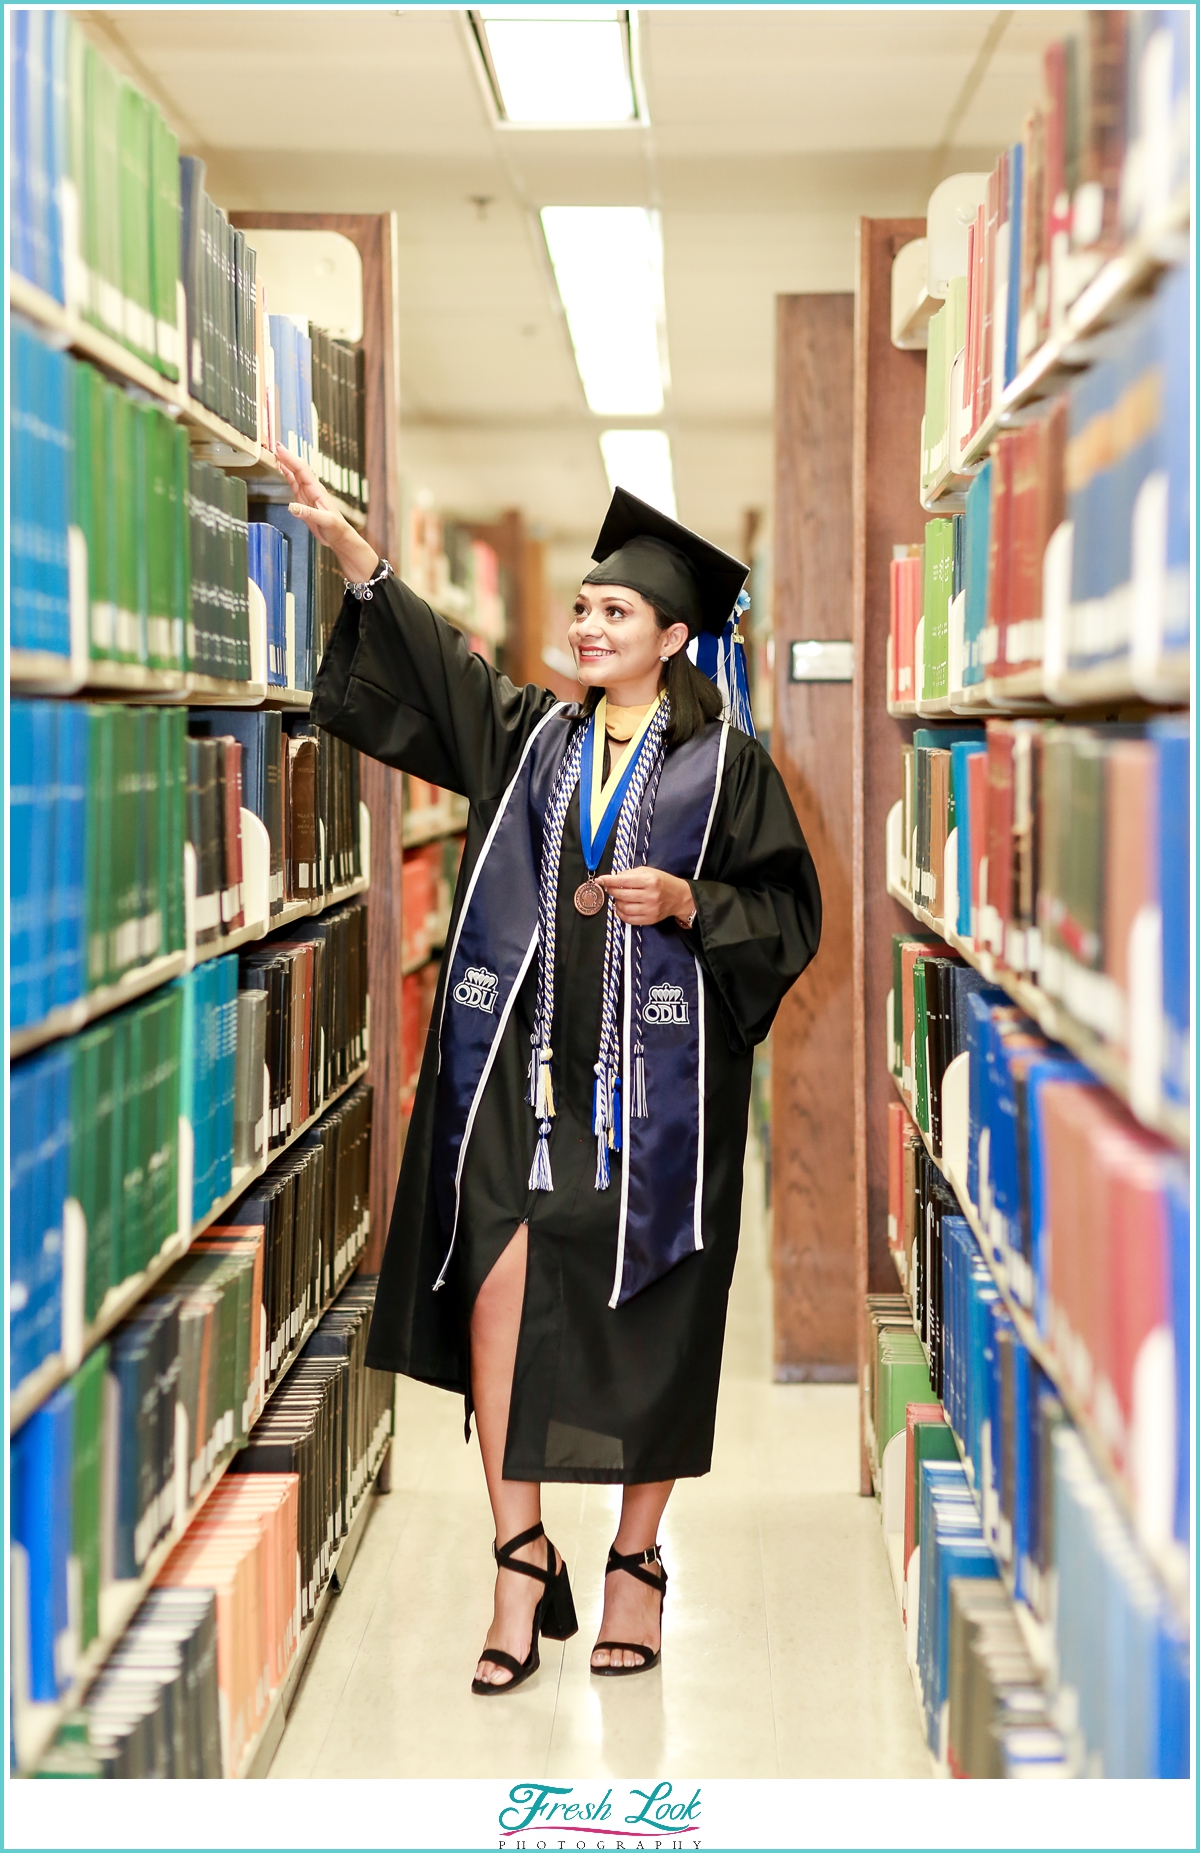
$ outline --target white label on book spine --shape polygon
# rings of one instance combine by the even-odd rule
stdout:
[[[219,926],[221,918],[221,898],[218,891],[214,891],[209,894],[197,897],[195,905],[195,922],[197,931],[206,931]]]

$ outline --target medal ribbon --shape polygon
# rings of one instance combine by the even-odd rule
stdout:
[[[661,701],[661,695],[649,707],[633,736],[612,768],[607,784],[601,786],[602,752],[596,753],[597,738],[602,739],[607,709],[606,698],[602,698],[588,725],[583,741],[579,784],[581,849],[590,880],[594,877],[633,777],[644,741]]]

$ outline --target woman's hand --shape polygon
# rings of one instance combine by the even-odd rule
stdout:
[[[289,504],[289,512],[304,521],[317,540],[330,547],[337,558],[345,577],[355,583],[364,582],[373,576],[379,566],[379,557],[369,544],[331,504],[325,491],[307,466],[281,446],[277,446],[275,454],[277,464],[289,483],[295,499]]]
[[[686,918],[692,914],[695,904],[690,886],[685,880],[650,867],[639,867],[622,873],[597,876],[597,882],[609,895],[620,919],[625,922],[641,926],[652,925],[674,917]]]

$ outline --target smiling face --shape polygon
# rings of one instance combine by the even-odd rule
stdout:
[[[584,584],[579,590],[568,635],[577,666],[577,678],[584,686],[605,688],[615,700],[624,697],[623,706],[652,701],[659,685],[663,657],[675,654],[687,644],[688,630],[682,622],[660,629],[653,606],[640,594],[630,588]]]

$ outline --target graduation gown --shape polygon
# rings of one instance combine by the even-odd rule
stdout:
[[[518,1480],[635,1483],[701,1474],[709,1469],[727,1301],[738,1240],[753,1047],[767,1035],[781,999],[817,950],[822,909],[813,863],[779,774],[761,744],[731,728],[709,841],[694,892],[698,918],[687,937],[702,966],[706,995],[703,1248],[617,1309],[609,1309],[620,1200],[620,1153],[613,1153],[610,1188],[596,1192],[591,1098],[600,1022],[605,915],[580,916],[572,897],[585,876],[576,797],[564,827],[558,892],[554,1048],[553,1191],[536,1193],[527,1186],[538,1126],[526,1095],[537,973],[532,963],[502,1037],[479,1106],[463,1169],[458,1236],[445,1284],[433,1291],[449,1245],[431,1189],[437,1046],[444,966],[407,1137],[370,1334],[367,1363],[469,1396],[469,1317],[476,1293],[518,1225],[528,1222],[528,1261],[505,1456],[505,1477]],[[317,676],[312,719],[380,761],[466,796],[470,809],[451,934],[476,860],[529,736],[557,699],[545,688],[515,686],[468,648],[464,637],[393,577],[364,602],[348,594]]]

